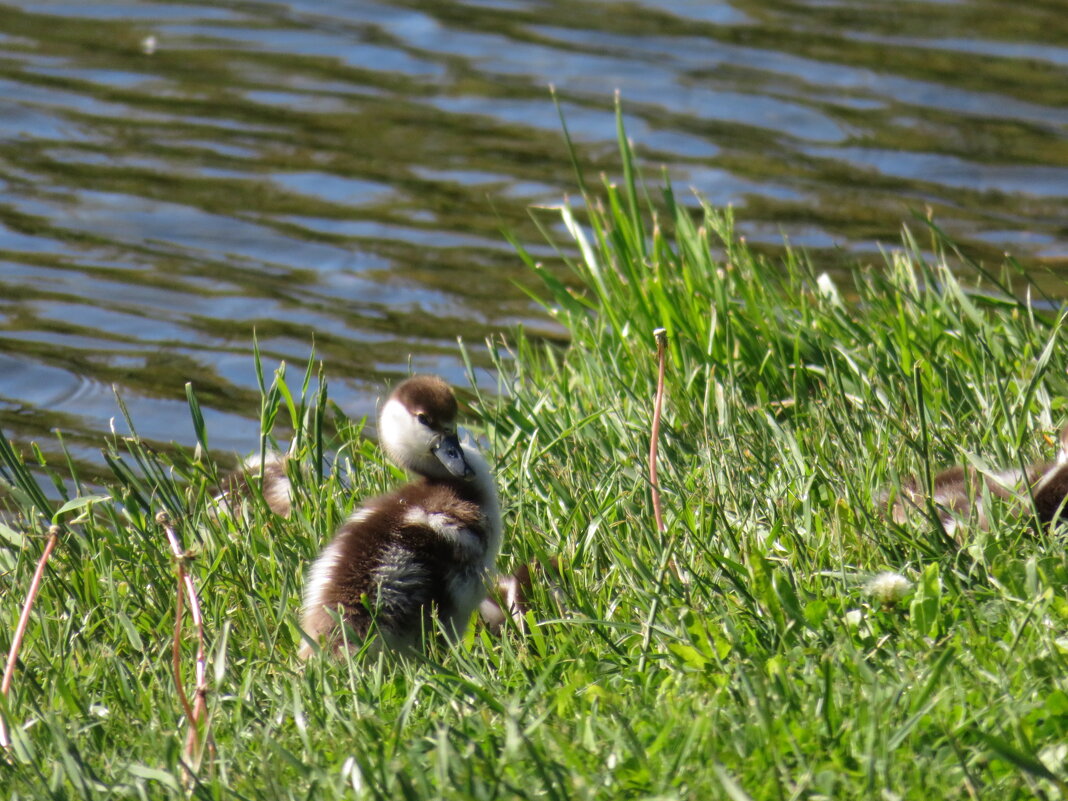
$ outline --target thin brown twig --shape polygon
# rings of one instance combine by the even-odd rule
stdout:
[[[43,552],[39,560],[14,634],[0,687],[0,693],[6,698],[10,690],[18,655],[32,609],[47,563],[62,531],[59,526],[53,525],[48,532],[48,538]],[[0,747],[11,748],[4,720],[0,716]]]
[[[194,718],[192,706],[185,691],[181,673],[180,652],[184,594],[183,590],[184,580],[184,567],[180,559],[177,566],[178,574],[178,581],[172,650],[172,658],[173,670],[178,697],[188,720],[192,721]]]
[[[157,515],[157,521],[164,529],[177,564],[178,580],[175,632],[172,652],[176,685],[180,701],[190,724],[190,729],[186,740],[185,755],[190,772],[195,772],[199,766],[207,737],[207,684],[204,627],[196,588],[191,575],[184,569],[187,555],[182,548],[169,517],[163,512]],[[195,668],[196,683],[193,704],[189,702],[181,677],[179,656],[183,592],[189,598],[189,607],[197,635],[197,650]]]
[[[667,529],[663,520],[657,470],[658,443],[664,391],[666,344],[666,329],[658,328],[653,332],[657,345],[658,375],[651,434],[649,461],[649,470],[654,516],[658,532],[662,533]]]

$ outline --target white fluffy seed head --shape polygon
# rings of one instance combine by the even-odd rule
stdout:
[[[899,573],[889,571],[878,574],[867,583],[866,588],[867,593],[877,602],[884,605],[895,605],[908,595],[912,588],[912,582]]]

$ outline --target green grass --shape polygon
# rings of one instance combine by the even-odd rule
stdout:
[[[727,211],[682,209],[669,189],[644,190],[621,135],[625,183],[584,189],[582,205],[562,215],[564,251],[580,253],[567,272],[530,263],[552,314],[572,335],[566,351],[515,334],[493,345],[502,392],[466,391],[474,422],[490,443],[507,517],[502,567],[558,555],[563,568],[561,610],[541,587],[526,636],[512,630],[499,640],[474,627],[463,643],[408,662],[367,655],[299,664],[296,615],[305,567],[354,504],[402,479],[329,401],[323,376],[262,377],[264,437],[295,430],[297,511],[291,520],[275,519],[257,499],[238,520],[210,515],[210,491],[220,472],[191,394],[198,450],[161,457],[134,437],[110,439],[104,455],[114,476],[104,499],[59,513],[66,528],[37,601],[10,697],[0,708],[15,738],[10,764],[0,764],[0,787],[6,798],[183,798],[181,761],[186,730],[170,670],[176,569],[155,514],[166,509],[179,523],[207,622],[212,748],[190,793],[204,799],[454,798],[917,799],[1062,798],[1068,791],[1068,563],[1064,533],[995,505],[991,532],[971,531],[957,548],[932,515],[918,513],[904,526],[886,521],[882,496],[901,480],[952,463],[1005,466],[1051,457],[1068,398],[1061,317],[1017,301],[988,276],[980,293],[949,270],[935,229],[928,259],[911,239],[883,265],[838,278],[836,294],[798,252],[769,264],[735,235]],[[42,466],[36,455],[0,451],[10,510],[0,528],[0,646],[6,650],[54,509],[35,481],[52,474],[63,498],[91,497],[66,464]],[[647,459],[656,373],[653,329],[668,330],[667,399],[660,443],[660,481],[668,530],[658,534],[652,517]],[[869,578],[888,569],[909,576],[916,588],[899,605],[883,606],[864,590]],[[196,637],[185,625],[182,658],[190,691]],[[542,210],[547,231],[562,219]]]

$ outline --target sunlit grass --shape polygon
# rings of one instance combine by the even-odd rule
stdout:
[[[1068,564],[1064,532],[995,506],[991,532],[972,531],[958,548],[931,515],[898,527],[884,519],[882,498],[905,475],[925,476],[942,465],[963,462],[1007,466],[1049,457],[1066,414],[1065,336],[1057,312],[1036,310],[985,281],[980,293],[947,267],[936,230],[926,255],[911,239],[884,264],[829,283],[800,253],[768,264],[735,235],[729,212],[683,209],[667,188],[649,205],[623,139],[624,183],[588,189],[574,210],[538,213],[548,227],[562,221],[565,251],[579,253],[568,274],[529,261],[551,313],[572,335],[566,351],[516,335],[494,343],[501,393],[466,392],[473,418],[494,456],[507,518],[503,566],[559,557],[563,610],[539,587],[525,636],[511,629],[500,640],[475,627],[461,644],[406,661],[367,654],[300,664],[296,621],[304,569],[357,500],[394,484],[401,476],[329,401],[324,377],[262,376],[264,439],[249,452],[274,447],[272,431],[295,431],[291,472],[298,500],[291,520],[276,518],[254,497],[240,516],[220,513],[210,501],[220,473],[193,393],[189,394],[197,451],[158,456],[134,437],[110,437],[104,455],[113,476],[104,498],[58,515],[66,530],[46,575],[9,698],[0,704],[14,743],[0,780],[9,798],[182,797],[184,721],[170,670],[177,575],[155,513],[166,510],[178,523],[208,626],[211,748],[191,789],[201,798],[1060,798],[1066,792],[1068,718]],[[54,510],[47,497],[96,494],[71,482],[68,468],[4,449],[0,455],[10,511],[0,528],[0,644],[6,647]],[[646,459],[656,377],[654,328],[668,330],[667,400],[660,442],[660,480],[667,530],[660,535],[653,521]],[[869,596],[871,578],[890,570],[913,583],[906,596]],[[190,686],[195,642],[186,625],[181,659]],[[36,482],[51,472],[56,489],[45,493]]]

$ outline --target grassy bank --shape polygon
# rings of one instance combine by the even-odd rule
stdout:
[[[988,279],[977,293],[910,242],[884,264],[829,283],[801,255],[768,264],[734,235],[729,214],[705,207],[695,218],[665,189],[651,211],[624,149],[624,184],[589,189],[581,223],[567,211],[541,215],[581,257],[566,277],[533,264],[548,306],[573,339],[566,352],[515,336],[495,344],[503,392],[466,395],[497,466],[507,519],[503,566],[555,556],[562,562],[561,607],[539,589],[529,633],[494,638],[476,627],[463,643],[415,664],[358,654],[345,661],[298,664],[296,614],[305,566],[358,499],[401,479],[330,403],[324,380],[315,375],[263,377],[265,446],[274,430],[295,429],[297,514],[283,521],[254,501],[243,519],[211,514],[209,500],[219,472],[194,404],[193,423],[205,447],[176,457],[153,455],[133,437],[111,437],[106,458],[115,478],[104,498],[58,513],[64,530],[42,587],[9,698],[0,705],[13,739],[10,764],[0,763],[0,788],[10,798],[159,798],[184,796],[182,762],[188,725],[175,690],[171,649],[176,607],[175,563],[155,514],[169,511],[187,548],[205,619],[211,744],[191,786],[195,798],[301,799],[368,798],[1060,798],[1068,788],[1068,608],[1064,533],[995,505],[991,532],[971,531],[958,548],[931,514],[895,526],[882,515],[884,490],[946,464],[1011,465],[1051,456],[1068,397],[1059,317],[1015,301]],[[8,450],[0,454],[12,512],[0,527],[0,644],[6,649],[41,548],[51,506]],[[656,375],[655,328],[667,329],[666,397],[658,469],[667,530],[654,526],[647,463]],[[872,596],[869,580],[885,570],[905,575],[914,585],[897,603]],[[187,689],[192,688],[195,635],[187,623],[180,655]],[[52,466],[61,495],[88,496],[64,464]]]

